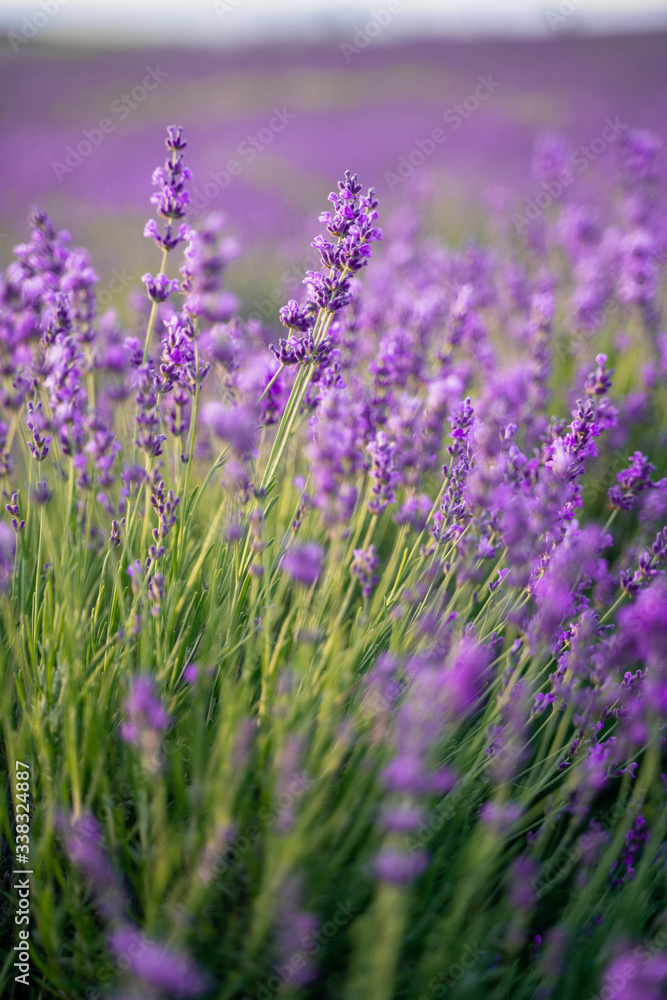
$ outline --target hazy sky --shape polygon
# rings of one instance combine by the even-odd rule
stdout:
[[[452,0],[277,0],[0,0],[0,30],[28,33],[36,26],[40,41],[77,36],[109,41],[204,42],[215,44],[233,43],[243,40],[270,40],[276,36],[315,37],[331,32],[353,33],[377,18],[382,23],[381,37],[436,30],[460,34],[481,33],[543,33],[578,30],[601,31],[667,26],[667,0]]]

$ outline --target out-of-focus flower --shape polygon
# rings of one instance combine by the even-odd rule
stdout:
[[[645,945],[619,952],[619,954],[606,969],[603,978],[605,984],[600,992],[613,991],[614,1000],[664,1000],[664,986],[667,981],[667,955],[658,953]]]
[[[405,884],[411,881],[423,871],[428,866],[428,855],[424,852],[416,852],[405,854],[396,849],[384,848],[375,859],[375,870],[377,877],[384,881],[396,884]]]
[[[69,819],[61,817],[58,823],[67,852],[72,860],[81,870],[94,887],[96,903],[101,913],[108,919],[121,917],[127,903],[127,897],[116,872],[109,859],[103,840],[102,828],[96,818],[87,812],[77,817]]]
[[[121,737],[141,751],[147,770],[151,773],[157,773],[161,767],[161,748],[163,735],[171,723],[171,718],[165,710],[155,690],[155,683],[150,676],[139,676],[134,679],[130,694],[125,703],[126,722],[122,723],[119,730]]]
[[[248,455],[253,448],[257,427],[256,417],[250,409],[244,406],[230,407],[213,400],[205,405],[202,412],[202,419],[211,429],[216,436],[230,443],[240,455]]]
[[[149,988],[161,990],[170,996],[184,998],[198,996],[206,990],[209,984],[195,961],[187,954],[175,951],[162,944],[145,937],[137,928],[129,924],[124,924],[110,933],[109,946],[111,951],[119,960],[122,956],[128,969]]]
[[[351,567],[351,574],[359,579],[364,597],[369,597],[379,580],[379,578],[375,571],[379,563],[379,558],[376,552],[374,544],[367,549],[355,549],[353,554],[354,558]]]
[[[282,561],[283,570],[294,580],[308,586],[315,584],[320,575],[324,553],[322,548],[316,543],[312,542],[290,548],[285,554]]]
[[[16,542],[15,532],[4,522],[0,522],[0,591],[5,589],[13,573]]]

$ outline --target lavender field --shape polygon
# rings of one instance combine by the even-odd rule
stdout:
[[[0,59],[4,151],[0,163],[0,775],[0,992],[9,998],[296,1000],[663,1000],[667,995],[667,324],[665,320],[667,35],[352,45],[350,40],[224,52],[150,49],[107,51],[9,44]]]
[[[351,38],[312,48],[290,45],[219,53],[180,50],[102,51],[32,46],[2,49],[0,105],[6,143],[0,167],[1,262],[8,263],[13,242],[24,237],[27,208],[36,201],[93,252],[105,293],[128,293],[151,262],[140,235],[155,155],[166,122],[181,122],[190,136],[193,212],[223,211],[246,253],[229,278],[243,294],[245,311],[270,296],[277,276],[304,261],[324,190],[350,166],[373,183],[387,211],[413,197],[427,199],[429,227],[450,240],[482,236],[496,189],[508,188],[522,217],[542,189],[529,170],[535,135],[546,129],[562,133],[577,158],[565,197],[607,204],[616,185],[617,164],[607,118],[618,125],[661,132],[667,101],[666,34],[604,39],[555,37],[540,41],[407,42],[340,51]],[[431,133],[440,127],[444,140],[432,144]],[[231,159],[239,163],[237,175],[226,171]],[[271,281],[257,276],[269,263]],[[658,167],[662,179],[667,168],[662,157]],[[98,129],[105,118],[111,131]],[[287,120],[276,120],[276,107]]]

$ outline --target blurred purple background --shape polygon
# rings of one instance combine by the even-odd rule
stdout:
[[[594,169],[576,169],[572,191],[585,198],[606,200],[615,183],[616,149],[605,120],[663,133],[667,103],[667,33],[648,34],[601,37],[552,35],[540,39],[371,42],[357,51],[342,48],[340,39],[310,45],[290,43],[218,51],[146,48],[99,50],[64,45],[20,44],[18,52],[4,44],[0,58],[3,155],[0,161],[0,261],[6,264],[14,241],[25,234],[25,213],[35,200],[93,252],[99,274],[111,274],[121,258],[134,277],[156,262],[153,244],[141,238],[143,223],[150,215],[151,173],[163,157],[164,125],[175,123],[185,126],[195,206],[200,211],[223,210],[246,253],[244,266],[255,273],[268,259],[304,260],[316,218],[337,178],[349,167],[377,189],[384,209],[426,188],[437,195],[427,223],[453,240],[484,224],[488,184],[508,186],[520,206],[537,191],[529,170],[535,136],[545,128],[563,133],[574,150],[593,147]],[[239,288],[251,287],[253,279],[237,264]],[[428,139],[438,127],[446,138],[437,145]],[[398,174],[410,172],[410,162],[419,164],[406,182]],[[353,32],[341,37],[354,45]]]

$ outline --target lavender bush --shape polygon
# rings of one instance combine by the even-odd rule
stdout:
[[[304,275],[305,293],[282,308],[283,337],[239,317],[223,275],[238,249],[218,214],[192,225],[184,132],[173,125],[167,131],[167,160],[153,175],[155,214],[143,231],[157,245],[155,272],[143,276],[149,303],[143,327],[129,328],[95,306],[96,275],[86,254],[38,208],[0,283],[0,462],[7,515],[0,525],[3,872],[30,849],[32,994],[36,997],[266,999],[277,996],[425,1000],[435,997],[659,999],[667,984],[665,888],[667,649],[666,333],[662,332],[660,281],[667,245],[657,179],[658,142],[649,132],[629,131],[619,144],[619,196],[606,218],[573,201],[553,204],[531,226],[512,225],[511,206],[497,207],[490,243],[451,248],[422,237],[416,211],[404,207],[380,230],[378,197],[348,171],[332,193],[314,244],[323,266]],[[535,179],[551,184],[567,155],[561,138],[543,135],[534,154]],[[16,759],[30,763],[30,838],[14,826]],[[3,995],[14,996],[12,882],[5,881]]]

